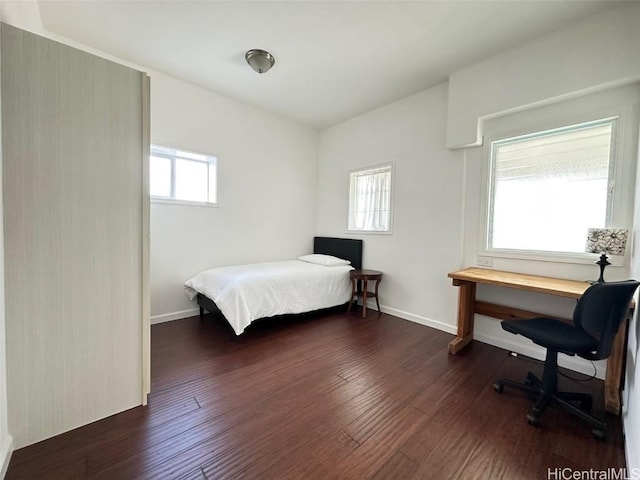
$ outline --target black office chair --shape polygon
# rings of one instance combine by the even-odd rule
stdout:
[[[498,379],[493,388],[499,393],[503,392],[505,386],[516,389],[536,398],[536,403],[526,418],[531,425],[538,425],[540,415],[549,404],[554,402],[574,415],[588,422],[594,427],[592,431],[595,437],[601,440],[606,440],[606,423],[589,414],[593,403],[591,395],[573,392],[559,392],[557,388],[558,367],[557,360],[558,351],[572,356],[576,355],[589,360],[598,360],[607,358],[611,352],[613,342],[621,322],[625,321],[633,295],[640,282],[630,280],[620,282],[596,283],[589,287],[579,299],[573,315],[573,324],[550,318],[537,318],[522,320],[507,320],[501,322],[503,329],[509,332],[522,335],[547,349],[542,381],[528,371],[525,381],[521,383],[506,379]]]

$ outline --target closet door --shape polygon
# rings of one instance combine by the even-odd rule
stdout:
[[[148,220],[144,174],[148,141],[148,103],[145,99],[146,74],[3,24],[2,29],[2,103],[4,170],[4,195],[8,405],[9,429],[18,448],[141,404],[146,382],[148,332],[146,287],[145,224]]]

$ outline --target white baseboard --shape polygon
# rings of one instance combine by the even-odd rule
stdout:
[[[544,361],[545,356],[544,349],[534,345],[528,346],[502,338],[489,335],[475,331],[474,334],[474,339],[487,344],[501,348],[508,351],[513,351],[529,357]],[[381,305],[382,312],[386,313],[417,323],[437,329],[454,335],[458,332],[456,326],[393,308]],[[584,360],[564,355],[560,355],[558,359],[559,366],[587,375],[593,375],[593,367]],[[605,379],[606,373],[606,363],[598,362],[596,365],[596,377],[600,379]],[[375,301],[370,304],[368,300],[368,308],[376,309]]]
[[[0,452],[0,458],[2,459],[2,463],[0,471],[0,478],[4,478],[8,469],[13,450],[13,439],[11,435],[7,435],[3,440],[2,445]]]
[[[194,308],[196,309],[191,309],[175,312],[159,315],[151,316],[150,321],[151,324],[157,324],[176,320],[194,316],[199,315],[199,308]]]
[[[400,318],[444,331],[448,333],[455,334],[457,327],[440,321],[417,315],[397,309],[381,305],[381,311]],[[198,315],[200,310],[197,308],[164,314],[152,316],[150,320],[150,324],[157,324],[176,320]],[[375,302],[371,303],[368,300],[366,308],[373,309],[377,309]]]
[[[517,342],[475,331],[474,334],[474,339],[506,350],[516,352],[523,355],[543,361],[545,358],[545,350],[532,344],[530,345],[523,345]],[[559,366],[587,375],[593,375],[593,367],[587,361],[564,355],[559,355],[558,360]],[[600,379],[605,379],[606,373],[606,364],[603,365],[596,363],[596,377]]]
[[[640,472],[640,459],[637,452],[639,452],[640,446],[635,444],[636,437],[627,430],[627,428],[623,428],[623,431],[625,431],[624,440],[627,465],[627,472]],[[626,422],[623,422],[623,427],[626,427]]]
[[[388,314],[426,326],[434,328],[451,334],[455,334],[457,330],[457,326],[449,324],[436,320],[397,309],[383,305],[381,305],[381,311]],[[376,310],[375,300],[371,304],[368,300],[367,304],[367,308]]]

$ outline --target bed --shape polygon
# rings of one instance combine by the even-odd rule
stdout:
[[[349,301],[351,293],[350,270],[362,268],[362,240],[327,237],[314,237],[313,255],[305,256],[306,261],[292,260],[215,268],[201,272],[185,282],[185,290],[190,299],[196,298],[202,318],[205,310],[222,314],[238,336],[255,320],[286,314],[299,314],[342,305]],[[335,257],[348,262],[338,262],[329,257]]]

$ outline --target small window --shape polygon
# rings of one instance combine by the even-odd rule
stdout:
[[[614,152],[617,118],[609,118],[550,130],[497,140],[491,143],[490,164],[490,188],[487,236],[487,250],[492,251],[511,251],[584,253],[588,228],[611,226],[612,218]]]
[[[153,199],[182,202],[217,204],[217,161],[215,157],[178,150],[154,145],[151,147],[150,166],[150,194]]]
[[[355,171],[350,174],[349,214],[348,231],[391,233],[391,212],[392,164],[378,167]]]

